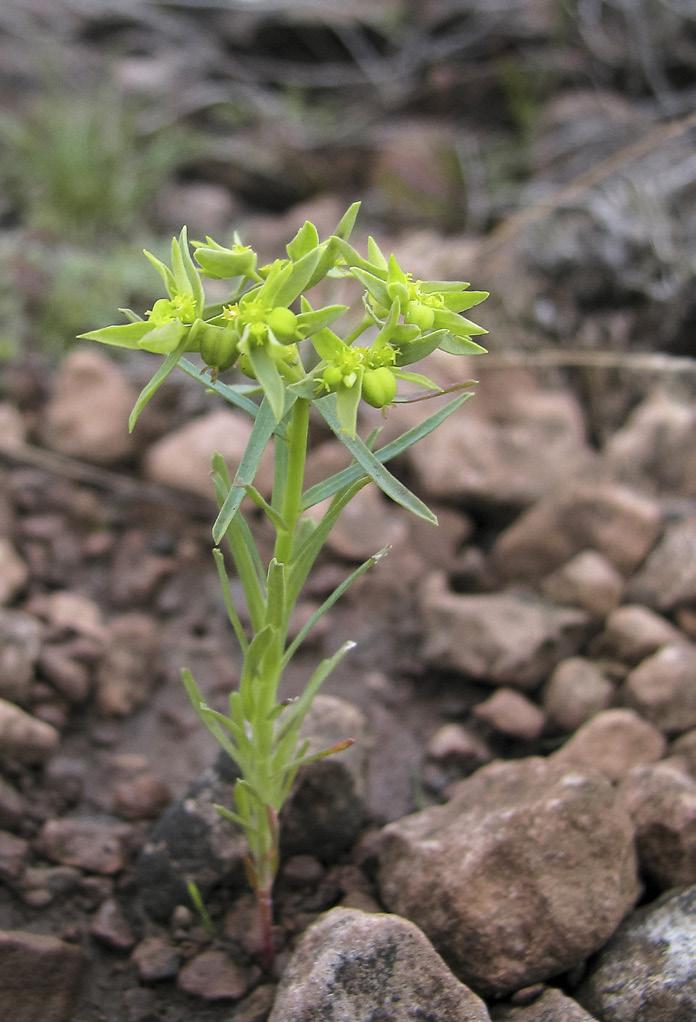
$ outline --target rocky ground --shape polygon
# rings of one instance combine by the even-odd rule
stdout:
[[[81,217],[46,222],[46,198],[24,162],[0,197],[0,359],[0,442],[0,1005],[12,1004],[12,1022],[578,1022],[684,1022],[696,1016],[696,464],[693,361],[695,209],[693,138],[696,37],[688,5],[597,4],[359,1],[311,3],[133,4],[128,0],[9,0],[0,12],[0,96],[8,110],[25,111],[46,86],[44,53],[50,52],[75,97],[103,78],[139,110],[137,144],[170,123],[202,133],[154,200],[131,210],[139,229],[90,220],[93,236],[73,236]],[[392,552],[335,607],[287,678],[287,695],[297,693],[315,661],[350,637],[358,646],[328,684],[306,727],[319,744],[356,737],[349,753],[306,769],[284,817],[283,859],[276,890],[277,963],[271,975],[259,967],[253,903],[243,878],[243,843],[212,807],[230,797],[231,770],[193,717],[180,683],[180,667],[190,666],[211,704],[222,706],[239,668],[211,560],[209,455],[219,449],[234,468],[249,433],[248,421],[212,401],[188,378],[171,378],[129,437],[127,415],[152,366],[144,359],[112,361],[84,344],[59,362],[56,347],[140,291],[118,275],[111,248],[181,227],[226,238],[236,226],[271,259],[307,215],[326,233],[356,196],[365,196],[364,224],[418,276],[469,279],[493,292],[480,317],[490,330],[491,354],[468,365],[434,357],[430,372],[444,384],[478,378],[477,396],[394,468],[439,513],[439,530],[419,524],[366,488],[341,520],[299,609],[298,626],[354,565],[388,543]],[[310,482],[343,466],[343,450],[315,423]],[[409,405],[362,424],[395,435],[413,422]],[[198,884],[210,923],[190,900],[186,882]],[[99,251],[109,289],[87,276]]]
[[[336,608],[287,682],[290,695],[315,657],[351,636],[359,645],[312,712],[307,732],[325,745],[351,734],[359,740],[349,754],[307,769],[286,812],[283,862],[276,891],[278,962],[270,976],[257,963],[253,906],[243,878],[243,844],[211,806],[229,798],[231,773],[192,718],[177,678],[181,665],[191,666],[213,704],[234,684],[238,660],[226,628],[210,557],[207,452],[218,446],[234,466],[248,427],[181,378],[159,396],[132,440],[123,426],[142,364],[120,366],[86,347],[69,355],[43,395],[19,367],[6,377],[0,517],[0,749],[1,988],[13,1001],[16,1019],[92,1022],[408,1018],[427,1005],[432,1020],[685,1020],[696,1008],[694,900],[696,886],[696,537],[693,405],[664,386],[653,390],[601,447],[589,441],[586,410],[568,381],[478,364],[479,392],[442,430],[411,451],[399,469],[440,513],[440,529],[432,532],[366,489],[339,525],[300,611],[305,616],[347,568],[390,540],[392,554]],[[341,449],[317,429],[309,469],[312,477],[341,463]],[[208,933],[185,890],[194,879],[213,919]],[[402,429],[414,405],[389,416],[385,431]],[[444,381],[453,363],[435,364]]]

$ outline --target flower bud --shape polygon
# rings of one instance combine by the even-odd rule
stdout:
[[[406,322],[417,326],[423,331],[429,330],[433,325],[435,312],[432,308],[418,301],[409,301],[406,307],[405,318]]]
[[[362,396],[367,403],[376,408],[383,408],[394,400],[397,390],[397,381],[391,370],[386,367],[382,367],[366,371],[363,377]]]
[[[202,323],[196,336],[196,340],[200,343],[200,353],[206,365],[217,371],[224,371],[232,367],[238,359],[238,350],[239,336],[236,330],[230,326],[224,328]]]
[[[339,366],[333,365],[329,365],[323,370],[322,379],[324,383],[329,390],[333,390],[342,383],[343,378],[343,374]]]
[[[409,297],[409,293],[407,285],[400,281],[393,281],[387,285],[387,292],[391,301],[398,299],[403,307],[408,301]]]
[[[276,338],[281,343],[286,344],[293,343],[297,337],[297,316],[289,309],[282,307],[276,307],[271,310],[267,317],[267,322],[268,326]]]

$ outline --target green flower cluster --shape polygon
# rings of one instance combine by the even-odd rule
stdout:
[[[328,239],[320,240],[316,227],[307,221],[286,248],[286,257],[259,268],[257,253],[236,236],[230,248],[209,238],[190,247],[185,229],[172,242],[170,267],[146,250],[145,255],[161,275],[168,296],[158,299],[144,317],[122,309],[129,322],[84,333],[81,338],[167,356],[167,374],[187,351],[199,354],[214,381],[219,373],[236,367],[258,383],[278,422],[283,418],[288,387],[309,401],[335,394],[337,416],[343,430],[354,437],[360,400],[381,409],[396,401],[399,380],[437,391],[441,389],[426,376],[404,369],[439,348],[454,355],[470,355],[486,351],[471,338],[487,331],[460,314],[487,298],[487,292],[469,290],[469,283],[413,280],[392,255],[387,259],[371,237],[364,257],[348,242],[358,210],[358,203],[351,206]],[[350,308],[337,304],[313,308],[305,294],[327,277],[352,277],[363,289],[361,322],[344,338],[331,328]],[[229,281],[229,301],[213,305],[205,304],[204,278]],[[319,363],[306,368],[300,345],[309,339]],[[369,332],[373,335],[368,345],[355,343]]]

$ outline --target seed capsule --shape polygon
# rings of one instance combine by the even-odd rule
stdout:
[[[397,390],[397,382],[395,376],[387,366],[366,371],[363,377],[362,396],[367,403],[376,408],[383,408],[394,400]]]
[[[343,379],[343,374],[340,368],[334,365],[329,365],[323,370],[322,379],[324,383],[329,390],[333,390],[340,385]]]
[[[277,307],[272,309],[267,318],[267,322],[268,326],[278,341],[284,344],[293,343],[297,338],[297,316],[289,309],[282,307]]]
[[[200,343],[200,353],[207,366],[217,371],[224,371],[232,367],[238,359],[238,350],[239,336],[232,325],[224,328],[206,324],[202,324],[196,338]]]
[[[434,320],[434,310],[421,302],[411,301],[407,304],[405,316],[406,322],[418,326],[422,331],[426,331],[432,327]]]

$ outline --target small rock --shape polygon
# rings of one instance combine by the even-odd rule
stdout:
[[[565,732],[573,732],[596,714],[608,708],[614,696],[614,687],[595,663],[582,657],[573,657],[562,661],[555,668],[543,692],[543,705],[552,722]]]
[[[428,661],[439,666],[457,670],[474,679],[493,685],[506,685],[524,689],[534,689],[559,660],[573,652],[580,641],[588,623],[586,614],[579,610],[555,607],[530,594],[510,592],[476,595],[462,595],[449,591],[444,576],[434,573],[426,580],[421,593],[421,603],[426,635],[425,655]]]
[[[290,856],[282,865],[281,874],[283,881],[291,886],[301,888],[308,885],[312,886],[317,884],[322,878],[324,874],[324,868],[319,860],[314,856],[307,854]]]
[[[682,604],[696,602],[696,515],[668,527],[659,543],[648,557],[644,565],[630,581],[627,592],[631,601],[644,604],[657,611],[667,612]]]
[[[488,724],[496,731],[509,737],[531,742],[540,737],[545,725],[545,715],[538,707],[523,695],[509,688],[500,688],[485,701],[476,705],[473,709],[474,716]]]
[[[623,692],[625,702],[667,735],[677,735],[696,726],[696,647],[689,644],[671,644],[661,648],[653,655],[642,661],[628,676]]]
[[[177,983],[178,987],[185,992],[208,1001],[237,1000],[242,998],[259,974],[257,969],[250,970],[233,961],[225,951],[211,949],[202,952],[186,963],[179,973]]]
[[[641,871],[662,890],[683,885],[696,883],[696,781],[671,764],[666,762],[637,768],[630,772],[621,785],[620,796],[635,825],[638,854]]]
[[[153,774],[144,773],[127,780],[120,781],[114,786],[113,797],[113,808],[115,813],[130,820],[147,819],[152,819],[159,815],[169,803],[172,797],[171,792],[167,785]]]
[[[252,957],[258,954],[261,943],[261,932],[258,909],[255,895],[249,890],[236,898],[232,906],[225,914],[223,925],[224,934],[238,946],[242,948],[246,954]],[[277,950],[279,942],[275,939],[274,944]]]
[[[683,635],[668,621],[646,607],[638,605],[625,605],[613,611],[607,619],[604,630],[598,640],[597,645],[602,652],[628,664],[636,664],[666,644],[684,641]]]
[[[55,632],[72,634],[103,642],[105,638],[105,632],[102,614],[97,604],[90,598],[84,594],[67,590],[61,590],[35,598],[32,602],[32,609],[48,623]]]
[[[43,854],[52,861],[99,874],[110,875],[120,872],[127,863],[126,841],[132,831],[127,825],[109,821],[72,818],[50,819],[43,825],[39,837],[39,845]]]
[[[676,399],[663,391],[656,391],[636,407],[623,427],[615,432],[606,447],[605,458],[617,478],[645,490],[681,496],[696,496],[696,454],[694,450],[693,439],[696,428],[696,414],[693,405]]]
[[[612,563],[603,555],[593,550],[586,550],[581,552],[544,579],[542,583],[542,590],[546,596],[557,603],[578,606],[585,610],[594,617],[602,618],[618,604],[624,587],[624,580]]]
[[[403,545],[408,535],[409,527],[406,512],[384,499],[377,487],[369,486],[361,490],[345,509],[328,537],[327,544],[338,556],[350,561],[363,561],[386,546],[396,548]],[[317,505],[317,511],[322,512],[327,509],[322,505]]]
[[[0,879],[11,886],[20,879],[28,859],[29,846],[27,841],[8,832],[0,830]]]
[[[29,570],[26,564],[20,557],[11,543],[6,539],[0,537],[0,605],[9,604],[21,591],[27,583],[29,576]]]
[[[0,695],[12,701],[24,704],[28,701],[36,664],[41,646],[41,626],[35,617],[22,611],[0,609]]]
[[[0,828],[16,829],[26,817],[27,808],[25,801],[18,791],[6,780],[0,776]]]
[[[517,578],[529,581],[542,578],[555,570],[581,551],[593,549],[601,553],[623,574],[630,574],[646,556],[658,536],[660,525],[660,509],[653,500],[616,484],[571,480],[546,496],[512,523],[499,537],[492,551],[493,563],[504,578]]]
[[[392,915],[364,913],[354,909],[336,908],[322,916],[303,935],[282,977],[269,1022],[343,1022],[347,1020],[389,1018],[390,1022],[408,1022],[419,1017],[437,1022],[490,1022],[484,1002],[455,978],[419,929],[410,922]]]
[[[15,930],[2,930],[0,934],[0,1003],[11,1008],[11,1022],[71,1022],[83,963],[83,956],[80,948],[51,936]]]
[[[630,709],[609,709],[596,714],[577,731],[551,758],[566,765],[598,769],[613,781],[623,778],[634,766],[655,762],[663,756],[666,748],[664,736],[654,727]]]
[[[281,842],[284,856],[308,853],[330,862],[353,844],[359,835],[367,815],[366,801],[367,721],[361,710],[345,700],[323,694],[316,697],[302,727],[302,738],[310,741],[310,750],[317,751],[327,748],[347,738],[354,738],[354,745],[334,756],[302,768],[289,800],[281,813]]]
[[[696,885],[666,894],[628,917],[601,952],[589,977],[577,995],[582,1004],[604,1022],[686,1022],[696,1016]]]
[[[221,453],[233,477],[241,460],[251,433],[251,420],[243,413],[224,410],[211,412],[190,421],[153,444],[147,452],[144,463],[145,476],[149,479],[214,500],[214,490],[210,472],[211,459],[214,452]],[[269,492],[273,478],[272,467],[268,459],[263,459],[255,484],[262,492]]]
[[[0,699],[0,756],[10,759],[14,759],[27,764],[43,763],[55,750],[59,743],[59,732],[49,724],[38,720],[10,702]]]
[[[670,750],[672,754],[679,757],[685,764],[692,777],[696,778],[696,727],[677,738],[671,745]],[[0,795],[0,807],[2,807],[2,798]],[[3,811],[0,809],[0,818]]]
[[[470,729],[461,724],[453,722],[441,726],[433,735],[427,744],[427,754],[429,758],[437,762],[459,766],[464,773],[469,773],[493,759],[493,753],[483,739]]]
[[[546,988],[531,1004],[524,1006],[506,1006],[493,1009],[492,1019],[496,1022],[598,1022],[585,1011],[577,1002],[566,996],[559,990],[555,988]]]
[[[94,937],[113,949],[121,951],[129,951],[135,943],[135,938],[126,918],[118,902],[113,899],[106,899],[99,908],[91,923],[90,932]]]
[[[386,826],[380,848],[379,888],[384,905],[417,923],[466,982],[481,992],[502,995],[567,971],[603,945],[638,896],[632,822],[618,803],[610,782],[598,772],[570,767],[553,760],[532,758],[490,764],[455,786],[451,802],[429,808]]]
[[[422,491],[431,496],[491,507],[526,507],[539,499],[563,477],[592,461],[592,454],[586,442],[583,415],[577,399],[570,392],[540,389],[532,374],[522,371],[507,371],[485,375],[470,406],[465,409],[466,429],[454,416],[409,451],[409,456]],[[478,376],[478,368],[468,370]]]
[[[42,427],[42,436],[47,446],[63,454],[101,464],[112,464],[126,458],[134,450],[134,442],[127,428],[128,417],[137,395],[125,378],[121,370],[111,359],[97,351],[79,350],[71,353],[63,360],[55,378],[53,395],[45,409]]]
[[[25,903],[35,908],[43,908],[50,904],[57,899],[73,893],[79,890],[83,879],[78,869],[66,866],[55,866],[53,867],[30,867],[26,869],[21,879],[19,894]]]
[[[23,416],[15,406],[3,400],[0,404],[0,434],[3,439],[3,445],[8,449],[19,446],[25,443],[27,430]]]
[[[157,680],[156,662],[159,651],[158,627],[154,619],[142,613],[135,612],[115,618],[109,623],[106,653],[97,670],[96,681],[96,705],[103,715],[120,717],[128,716],[149,700]]]
[[[90,672],[86,665],[75,660],[65,653],[60,646],[45,645],[41,652],[38,663],[43,677],[47,679],[70,703],[81,704],[88,698],[91,688],[91,679]]]
[[[267,1022],[275,998],[276,986],[269,984],[265,984],[258,987],[236,1007],[234,1018],[234,1022]]]
[[[158,937],[147,937],[135,947],[131,957],[137,969],[139,977],[143,983],[154,983],[175,978],[178,972],[180,959],[178,951],[165,939]]]

